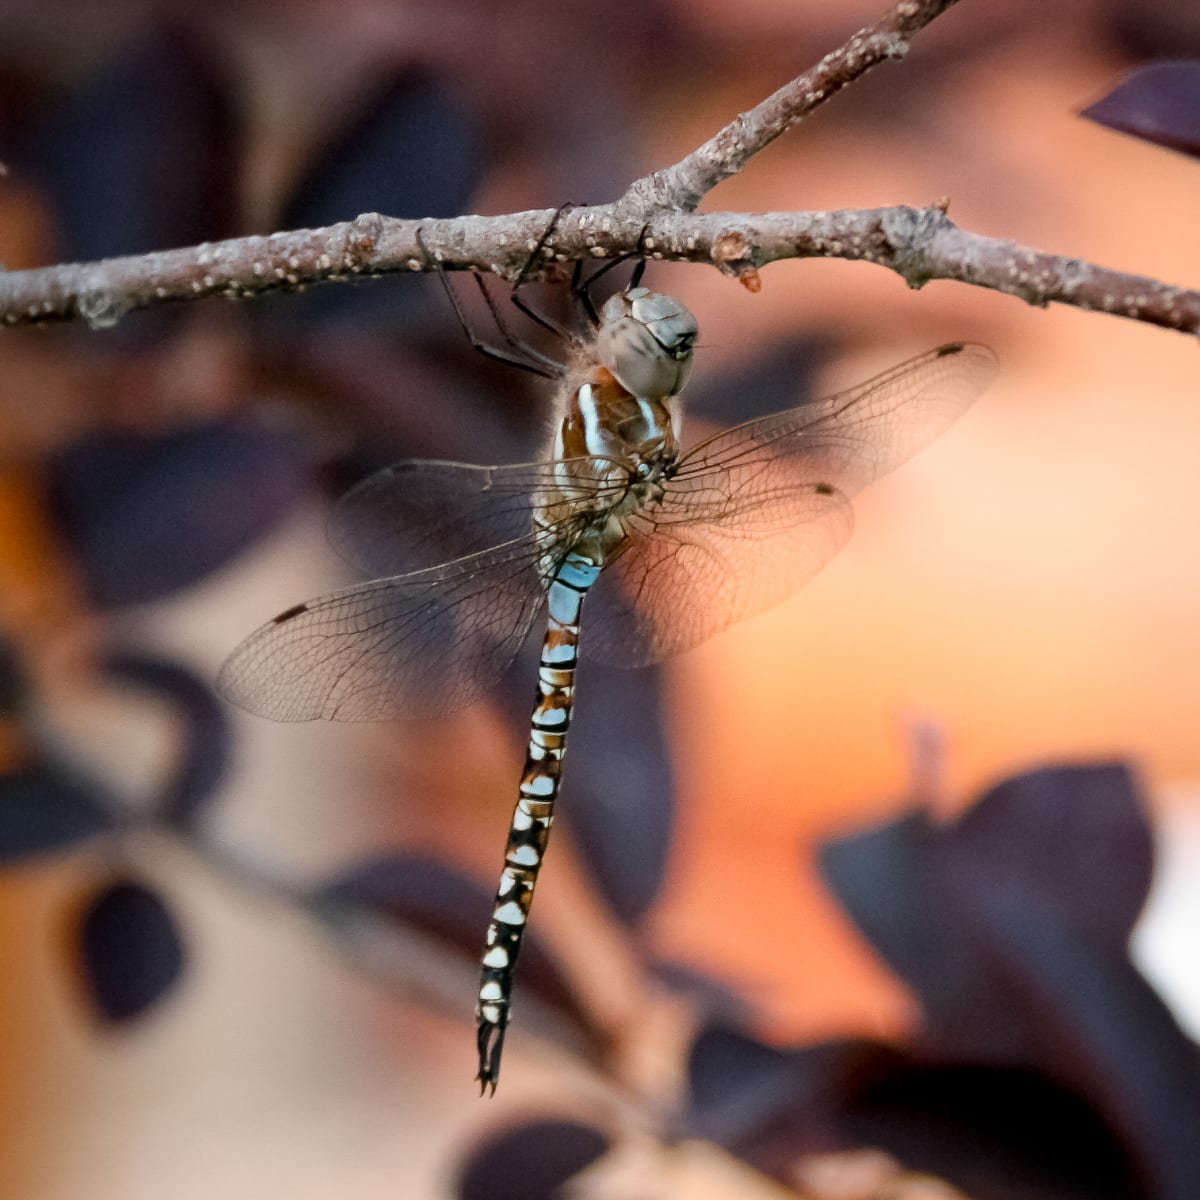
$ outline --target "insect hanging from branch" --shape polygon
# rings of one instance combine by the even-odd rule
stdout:
[[[339,502],[330,526],[336,548],[372,579],[290,608],[247,638],[224,664],[218,684],[225,696],[250,711],[281,721],[406,719],[451,712],[478,699],[510,664],[541,613],[546,617],[526,758],[483,954],[477,1007],[479,1083],[494,1093],[512,1001],[513,978],[562,779],[579,654],[636,668],[684,650],[783,600],[827,563],[852,532],[851,496],[922,448],[962,413],[993,377],[996,359],[988,348],[959,342],[940,346],[849,390],[743,424],[682,449],[679,399],[692,365],[698,323],[682,302],[641,286],[642,263],[627,287],[596,310],[584,282],[574,286],[582,331],[568,330],[517,299],[518,308],[560,337],[569,351],[563,364],[514,339],[488,298],[505,345],[473,344],[494,357],[557,381],[554,437],[543,459],[529,464],[486,467],[434,461],[404,461],[368,477]]]

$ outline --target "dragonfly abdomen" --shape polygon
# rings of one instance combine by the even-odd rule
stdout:
[[[599,573],[599,566],[572,552],[557,570],[547,592],[549,615],[541,656],[538,687],[522,779],[506,843],[505,858],[485,943],[477,1008],[479,1065],[478,1078],[482,1091],[496,1086],[504,1035],[510,1017],[513,976],[552,824],[573,705],[580,617],[584,598]]]

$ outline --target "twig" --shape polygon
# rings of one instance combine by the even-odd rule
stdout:
[[[847,85],[885,61],[903,58],[909,49],[909,39],[958,0],[902,0],[873,24],[863,28],[811,69],[785,85],[750,111],[740,115],[680,162],[634,182],[616,205],[619,211],[644,218],[663,209],[694,210],[701,199],[721,181],[739,172],[751,158]]]
[[[561,219],[546,250],[548,264],[648,250],[657,259],[708,263],[751,284],[759,267],[784,258],[829,257],[869,261],[896,271],[914,288],[932,279],[955,280],[1012,294],[1034,305],[1061,303],[1200,334],[1200,293],[958,229],[946,216],[945,205],[823,212],[694,214],[700,198],[829,97],[879,63],[904,55],[910,38],[956,0],[902,0],[881,18],[676,164],[635,182],[615,204],[573,209]],[[551,209],[495,216],[413,221],[369,213],[333,226],[217,242],[190,248],[0,274],[0,323],[15,325],[81,318],[96,327],[110,326],[133,309],[218,295],[235,298],[361,277],[434,268],[481,270],[514,279],[555,214]]]

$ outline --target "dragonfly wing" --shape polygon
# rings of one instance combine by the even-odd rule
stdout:
[[[914,358],[853,389],[732,428],[699,444],[684,455],[659,504],[639,511],[626,523],[631,536],[623,552],[602,575],[589,606],[585,645],[598,655],[628,666],[642,665],[694,646],[735,622],[777,604],[816,573],[845,543],[853,526],[848,497],[907,459],[946,428],[989,383],[995,372],[995,356],[986,347],[955,343]]]
[[[328,529],[330,541],[345,560],[368,575],[397,575],[419,570],[525,538],[533,528],[534,515],[548,491],[567,477],[571,483],[571,511],[601,511],[617,501],[625,482],[606,482],[601,460],[584,459],[487,468],[452,462],[413,460],[389,466],[364,479],[337,502],[331,513]]]
[[[838,491],[809,484],[789,473],[786,464],[777,460],[758,471],[755,498],[734,496],[724,515],[696,524],[687,519],[672,520],[673,512],[637,515],[630,523],[630,537],[619,557],[603,571],[587,603],[583,642],[585,651],[621,666],[644,666],[699,644],[736,622],[778,604],[819,571],[849,538],[854,523],[849,501]]]
[[[542,603],[544,589],[536,568],[539,552],[531,536],[427,570],[363,583],[291,608],[249,636],[224,663],[217,687],[227,699],[259,715],[282,721],[333,720],[356,721],[432,715],[457,709],[477,699],[512,662]]]
[[[705,495],[714,489],[702,479],[732,471],[742,489],[762,462],[781,457],[791,459],[812,483],[828,484],[849,497],[907,460],[944,431],[982,392],[995,376],[997,365],[994,353],[986,346],[953,342],[906,361],[851,389],[734,427],[704,441],[684,454],[674,479],[682,487],[691,478]]]

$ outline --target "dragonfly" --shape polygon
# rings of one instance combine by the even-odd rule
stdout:
[[[693,315],[677,298],[642,287],[637,271],[627,287],[590,312],[587,333],[566,332],[570,360],[562,363],[531,350],[533,369],[558,381],[552,438],[537,462],[482,467],[445,461],[403,461],[364,479],[336,504],[329,523],[333,546],[369,580],[293,606],[250,635],[225,662],[217,685],[226,698],[251,711],[279,721],[395,719],[448,714],[479,699],[513,661],[541,612],[546,618],[525,760],[482,956],[476,1013],[479,1088],[494,1094],[512,1005],[513,978],[560,791],[587,600],[586,654],[625,666],[643,666],[692,647],[785,599],[830,560],[851,534],[851,496],[913,455],[957,418],[988,384],[997,366],[991,350],[961,341],[941,345],[850,389],[736,426],[683,449],[680,396],[690,372],[699,329]]]

